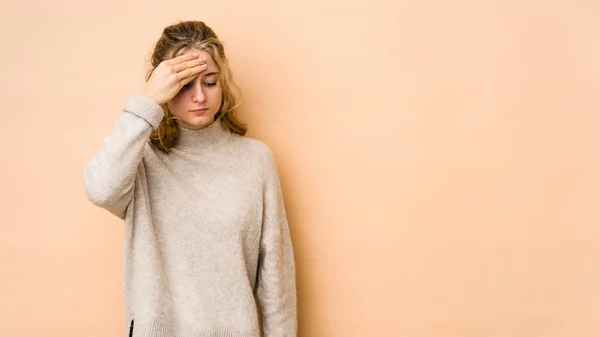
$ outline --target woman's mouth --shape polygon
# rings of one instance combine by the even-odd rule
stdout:
[[[197,109],[191,110],[192,113],[199,116],[204,115],[208,110],[208,108],[200,108],[202,109]]]

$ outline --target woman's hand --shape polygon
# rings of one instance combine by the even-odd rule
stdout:
[[[159,104],[165,104],[174,97],[181,89],[185,85],[195,78],[201,72],[207,69],[206,59],[198,59],[198,53],[186,53],[186,54],[161,62],[155,69],[142,90],[142,94]]]

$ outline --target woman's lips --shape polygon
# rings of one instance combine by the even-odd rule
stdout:
[[[208,108],[204,108],[200,109],[197,109],[191,110],[192,113],[199,116],[204,115],[208,110]]]

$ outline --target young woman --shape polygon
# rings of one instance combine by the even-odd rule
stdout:
[[[125,220],[124,277],[125,309],[129,335],[139,337],[256,337],[262,329],[266,337],[296,336],[297,327],[294,255],[276,166],[272,152],[265,144],[244,136],[247,128],[235,118],[238,96],[223,46],[214,31],[202,22],[188,21],[166,27],[157,43],[151,59],[152,67],[142,92],[127,98],[114,130],[84,168],[84,182],[87,195],[91,202]]]

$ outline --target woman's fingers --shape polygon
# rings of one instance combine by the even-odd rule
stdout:
[[[184,54],[173,58],[167,61],[167,64],[171,66],[174,66],[183,62],[193,60],[199,57],[197,53],[186,53]]]
[[[206,70],[207,66],[206,64],[204,64],[200,65],[194,66],[185,70],[183,70],[177,73],[177,79],[180,83],[187,79],[191,79],[198,75],[202,71]]]
[[[172,66],[172,69],[174,73],[178,73],[186,69],[191,68],[195,66],[202,65],[206,63],[206,59],[195,59],[183,62],[182,62]]]
[[[180,87],[181,88],[182,88],[189,83],[194,80],[197,76],[197,74],[193,75],[191,75],[182,79],[178,82]]]
[[[181,89],[184,86],[198,76],[199,74],[207,69],[206,59],[199,59],[198,53],[188,53],[162,62],[152,74],[150,78],[144,86],[143,93],[150,98],[160,104],[167,102],[173,98]]]

